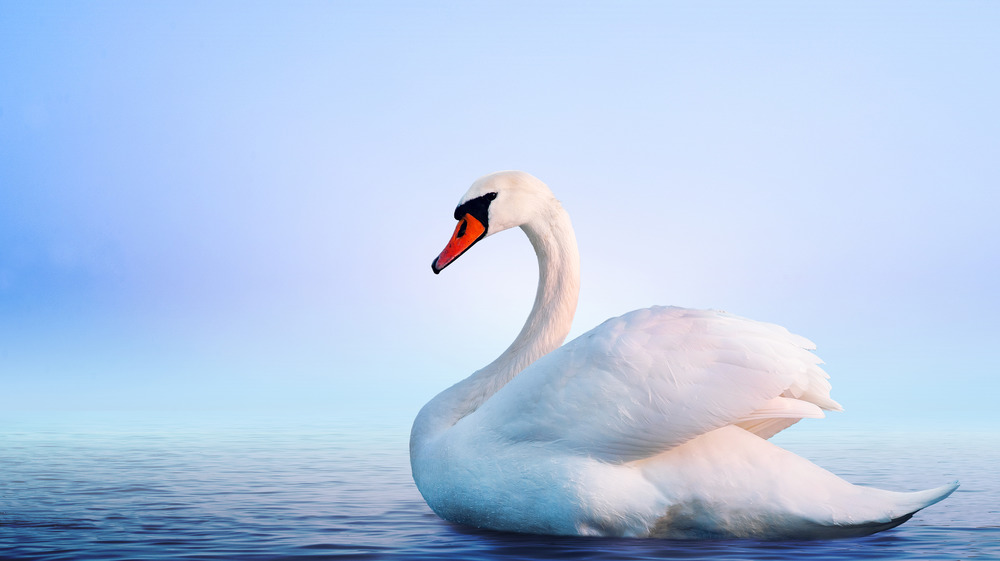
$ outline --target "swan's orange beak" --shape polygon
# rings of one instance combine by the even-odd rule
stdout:
[[[467,213],[461,218],[451,239],[445,248],[432,263],[432,271],[437,274],[486,235],[486,228],[478,219]]]

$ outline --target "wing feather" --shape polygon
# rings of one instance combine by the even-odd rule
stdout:
[[[722,426],[737,424],[766,438],[804,417],[822,417],[822,409],[841,409],[829,396],[830,385],[810,342],[776,325],[757,322],[722,312],[656,307],[635,311],[607,321],[532,364],[461,422],[477,423],[496,437],[507,441],[542,442],[618,463],[652,456]]]

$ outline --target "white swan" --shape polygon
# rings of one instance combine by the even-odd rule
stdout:
[[[841,410],[829,396],[830,385],[810,342],[780,327],[719,312],[659,307],[637,310],[609,320],[560,348],[574,316],[578,294],[578,249],[568,216],[546,185],[527,173],[510,171],[480,177],[462,198],[454,216],[459,222],[451,241],[431,265],[436,274],[483,237],[517,226],[523,228],[537,253],[540,275],[535,303],[524,326],[510,347],[490,364],[436,396],[417,414],[410,440],[412,477],[427,503],[441,518],[478,527],[517,532],[595,536],[812,538],[865,535],[896,526],[955,491],[957,483],[922,492],[901,493],[856,486],[765,440],[804,417],[823,417],[822,409]]]

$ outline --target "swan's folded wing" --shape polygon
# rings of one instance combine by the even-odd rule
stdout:
[[[535,362],[462,422],[475,422],[499,439],[566,448],[610,461],[631,461],[654,455],[716,428],[735,423],[766,438],[804,417],[822,416],[822,409],[841,409],[829,396],[830,386],[809,341],[778,326],[749,320],[720,312],[659,307],[639,310],[608,321]]]

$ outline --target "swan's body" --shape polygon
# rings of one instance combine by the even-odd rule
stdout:
[[[421,410],[414,423],[410,444],[413,479],[434,512],[447,520],[496,530],[573,535],[686,537],[729,536],[795,538],[865,535],[895,526],[951,493],[958,484],[916,493],[899,493],[856,486],[765,440],[804,417],[823,417],[823,410],[839,410],[810,342],[780,327],[718,312],[655,307],[613,318],[562,347],[578,300],[579,257],[569,217],[544,184],[523,172],[502,172],[479,179],[463,198],[455,214],[460,223],[450,244],[432,264],[437,273],[481,238],[518,225],[526,232],[539,258],[540,278],[534,307],[522,331],[508,349],[492,363],[438,395]]]

